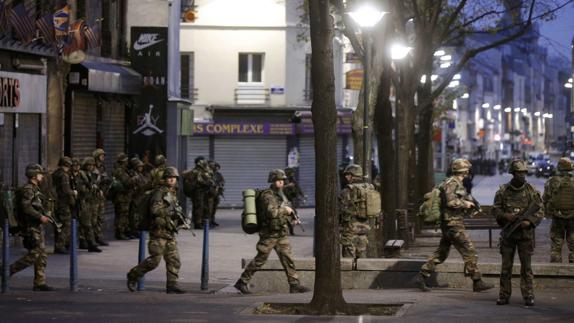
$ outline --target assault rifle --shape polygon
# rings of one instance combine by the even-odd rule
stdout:
[[[540,210],[540,206],[534,202],[529,204],[528,208],[521,214],[512,222],[509,222],[502,228],[501,233],[502,238],[509,238],[516,229],[521,225],[522,221],[526,220]],[[514,214],[520,213],[520,209],[519,210]]]
[[[305,230],[303,226],[300,218],[297,212],[292,206],[290,202],[287,201],[289,200],[285,200],[281,203],[281,207],[285,206],[289,206],[293,211],[290,215],[295,224],[295,225],[299,225],[301,228],[302,232],[305,232]],[[291,234],[293,234],[292,231]]]
[[[184,213],[181,207],[182,206],[175,206],[173,211],[178,221],[177,230],[183,229],[184,230],[190,230],[193,236],[196,237],[195,233],[191,230],[191,221]]]
[[[53,224],[55,227],[57,232],[59,233],[62,231],[62,227],[63,225],[54,218],[51,214],[47,213],[47,214],[43,215],[48,218],[49,222]]]

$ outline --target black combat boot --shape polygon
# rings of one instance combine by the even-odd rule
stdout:
[[[186,292],[186,291],[180,288],[176,285],[171,285],[166,287],[166,293],[169,294],[185,294]]]
[[[98,237],[97,239],[96,237],[96,243],[100,246],[109,246],[109,243],[106,242],[102,239]]]
[[[55,289],[45,284],[41,285],[38,285],[33,287],[33,291],[54,291]]]
[[[494,285],[489,283],[484,282],[482,279],[478,279],[473,281],[473,292],[478,292],[485,291],[494,287]]]
[[[499,297],[496,302],[497,305],[505,305],[509,304],[509,299],[507,297],[499,296]]]
[[[309,292],[312,290],[308,288],[297,283],[298,284],[294,284],[290,285],[290,293],[304,293]]]
[[[240,279],[235,283],[234,287],[242,293],[240,294],[251,294],[251,292],[249,289],[247,284],[245,283]]]
[[[529,296],[524,299],[525,303],[525,306],[530,307],[534,306],[534,296]]]
[[[89,243],[87,248],[88,250],[88,252],[92,252],[101,253],[102,251],[103,250],[99,249],[96,243]]]
[[[428,285],[427,286],[426,279],[423,275],[419,274],[418,273],[414,280],[414,283],[417,288],[424,292],[428,292],[432,290],[431,289]]]
[[[137,280],[132,279],[129,273],[127,275],[127,287],[130,292],[135,292],[137,287]]]

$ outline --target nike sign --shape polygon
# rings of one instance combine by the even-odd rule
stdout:
[[[140,51],[146,48],[154,45],[164,40],[162,39],[157,39],[160,35],[156,33],[148,33],[146,34],[141,34],[139,38],[134,44],[133,48],[137,51]]]

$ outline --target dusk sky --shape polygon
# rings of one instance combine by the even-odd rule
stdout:
[[[574,35],[574,4],[572,4],[567,6],[559,11],[555,20],[544,22],[545,21],[540,22],[541,26],[541,32],[542,36],[540,40],[540,44],[546,46],[551,54],[556,52],[560,56],[565,58],[571,61],[571,42]]]

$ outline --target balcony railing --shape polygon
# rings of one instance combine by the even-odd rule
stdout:
[[[262,86],[244,86],[236,88],[234,92],[234,98],[235,104],[240,105],[262,105],[270,103],[270,96],[269,89]]]

